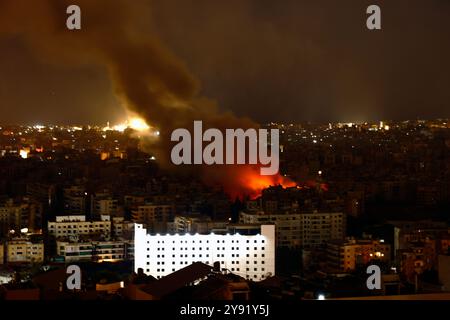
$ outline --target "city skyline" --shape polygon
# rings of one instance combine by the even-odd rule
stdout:
[[[450,65],[450,0],[315,0],[244,0],[187,2],[179,0],[0,0],[0,300],[162,300],[176,303],[165,315],[253,315],[267,317],[278,312],[272,307],[288,301],[297,312],[301,302],[315,300],[450,300]],[[245,303],[207,306],[225,300]],[[203,301],[197,305],[179,303],[192,300]]]

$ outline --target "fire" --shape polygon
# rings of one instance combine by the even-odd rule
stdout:
[[[150,129],[150,127],[143,119],[139,118],[133,118],[129,120],[129,127],[135,130],[140,131],[146,131]]]
[[[232,166],[223,167],[219,170],[209,170],[207,176],[211,184],[217,183],[222,185],[225,191],[230,197],[232,199],[248,197],[251,199],[255,199],[261,195],[263,190],[272,186],[281,186],[285,188],[297,187],[299,189],[316,189],[324,192],[328,192],[328,184],[319,181],[309,180],[302,183],[298,183],[280,174],[269,176],[260,175],[259,165],[251,165],[237,166]],[[219,171],[220,175],[216,175]],[[205,182],[209,182],[207,178]]]
[[[124,122],[113,126],[113,127],[108,126],[103,128],[104,131],[113,130],[122,132],[129,128],[141,132],[145,132],[149,130],[150,126],[146,123],[144,119],[137,117],[131,117]]]
[[[279,174],[268,176],[260,175],[259,166],[244,166],[240,167],[232,166],[227,174],[231,183],[225,186],[225,190],[233,198],[245,196],[249,196],[252,200],[261,195],[262,190],[271,186],[275,186],[280,185],[285,188],[290,187],[295,187],[297,184],[290,179]]]

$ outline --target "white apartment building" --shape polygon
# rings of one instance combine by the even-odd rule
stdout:
[[[250,212],[252,213],[240,212],[240,223],[251,224],[261,224],[274,223],[276,226],[276,245],[279,247],[312,247],[320,245],[327,241],[331,240],[344,239],[346,222],[344,213],[323,213],[319,212],[307,213],[296,213],[266,214],[263,212]]]
[[[83,235],[94,235],[98,234],[110,236],[111,234],[111,223],[110,216],[101,216],[100,221],[86,221],[86,216],[57,216],[54,222],[48,221],[48,231],[49,235],[55,236],[56,238],[72,236]]]
[[[134,258],[134,244],[132,240],[118,240],[116,241],[89,241],[81,242],[57,241],[57,252],[58,256],[63,257],[65,262],[80,262],[84,261],[107,262],[115,262]]]
[[[42,241],[38,242],[32,242],[26,238],[17,238],[8,241],[6,246],[7,256],[7,263],[25,263],[42,262],[44,259],[44,245]]]
[[[215,262],[219,262],[222,269],[226,269],[249,280],[259,281],[275,274],[275,225],[261,225],[259,234],[254,235],[228,234],[173,234],[157,235],[149,234],[142,224],[135,224],[135,271],[142,267],[144,273],[159,278],[163,277],[198,261],[212,266]]]

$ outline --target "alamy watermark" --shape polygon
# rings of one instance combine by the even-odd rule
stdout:
[[[81,30],[81,8],[77,5],[71,5],[67,7],[66,12],[69,16],[67,18],[66,23],[67,29],[72,30]],[[372,30],[381,30],[381,8],[377,5],[371,5],[367,7],[366,12],[369,15],[366,21],[366,25],[367,29]]]
[[[211,128],[203,132],[203,126],[202,121],[194,121],[193,138],[190,131],[184,128],[177,129],[172,132],[171,137],[171,142],[179,142],[172,148],[171,155],[171,160],[175,165],[188,164],[200,165],[204,164],[208,165],[257,164],[261,164],[260,175],[276,175],[279,171],[279,129],[270,129],[270,139],[268,129],[236,129],[225,129],[225,137],[220,129]],[[204,148],[203,147],[204,142],[209,142]]]

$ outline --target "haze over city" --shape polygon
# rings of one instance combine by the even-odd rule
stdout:
[[[155,34],[162,44],[180,60],[201,85],[201,94],[216,101],[222,110],[230,110],[241,116],[247,116],[258,122],[281,121],[364,121],[388,119],[404,120],[408,119],[449,117],[449,109],[445,104],[449,101],[450,47],[448,40],[450,34],[448,2],[439,0],[423,1],[376,1],[383,8],[382,33],[370,32],[365,27],[365,9],[371,2],[346,0],[337,2],[322,0],[311,3],[300,1],[198,1],[191,3],[172,0],[158,1],[140,1],[133,1],[133,6],[141,11],[132,14],[132,28],[138,26],[144,34]],[[16,28],[4,26],[12,17],[1,17],[0,34],[0,107],[3,123],[20,123],[101,124],[121,121],[125,115],[123,103],[117,99],[107,70],[104,65],[92,61],[80,64],[62,63],[57,57],[35,50],[36,40],[29,41],[31,28],[39,30],[43,17],[42,12],[27,10],[25,1],[24,11],[16,12],[13,21]],[[111,31],[105,33],[112,41],[115,37],[113,25],[122,23],[119,15],[114,17],[115,10],[120,1],[116,1],[110,6],[102,6],[103,15],[112,17],[109,21]],[[84,13],[83,29],[87,32],[95,22],[87,8]],[[2,1],[0,15],[4,14],[9,1]],[[58,40],[41,34],[41,38],[56,44]],[[64,26],[64,6],[61,6],[60,25]],[[60,44],[70,49],[70,43]]]

